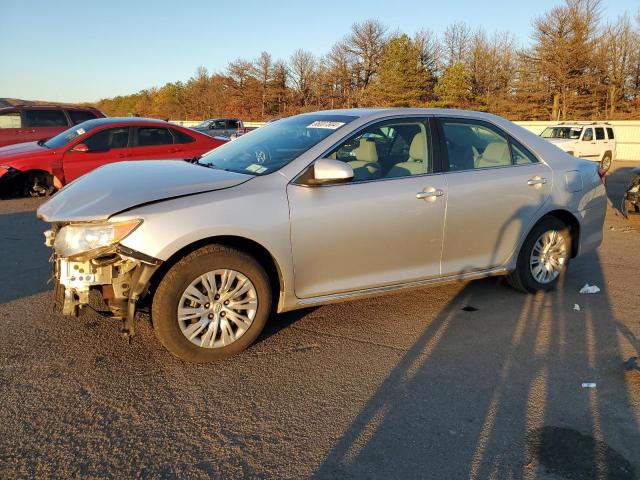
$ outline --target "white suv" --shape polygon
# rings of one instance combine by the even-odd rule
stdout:
[[[602,169],[608,172],[616,155],[616,142],[613,127],[607,122],[581,122],[569,123],[561,122],[554,126],[547,127],[540,136],[547,139],[558,147],[571,155],[600,163]]]

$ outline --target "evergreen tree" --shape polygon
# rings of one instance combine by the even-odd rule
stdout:
[[[389,40],[383,51],[378,72],[378,79],[370,88],[369,103],[385,106],[403,107],[418,106],[422,104],[427,93],[427,89],[431,77],[425,69],[421,60],[421,52],[417,45],[407,35],[403,34]]]

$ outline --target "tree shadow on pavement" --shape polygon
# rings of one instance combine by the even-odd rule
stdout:
[[[315,474],[315,478],[535,478],[548,473],[574,479],[609,478],[632,479],[639,470],[640,429],[628,394],[618,336],[619,326],[611,310],[605,281],[597,254],[590,254],[575,260],[568,274],[555,291],[543,294],[526,295],[513,291],[499,280],[487,279],[467,284],[429,324],[362,409],[337,442]],[[586,280],[600,286],[602,290],[598,295],[579,295],[578,290]],[[492,312],[481,321],[477,312],[460,310],[464,304]],[[596,383],[596,389],[582,388],[584,382]],[[572,308],[577,302],[582,307],[579,312]],[[464,355],[451,355],[464,350]]]

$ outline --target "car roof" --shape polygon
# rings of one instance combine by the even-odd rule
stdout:
[[[30,105],[28,104],[17,104],[4,107],[0,107],[0,113],[3,112],[18,109],[55,109],[78,110],[86,110],[99,111],[99,109],[95,107],[91,106],[71,105],[47,104]]]
[[[367,118],[373,119],[381,117],[392,116],[432,115],[445,117],[458,116],[490,120],[495,122],[497,119],[504,120],[500,117],[489,113],[469,110],[441,108],[354,108],[352,109],[341,109],[318,111],[309,113],[315,115],[338,115],[353,116],[364,119]]]
[[[91,123],[92,127],[98,126],[118,124],[137,125],[154,125],[169,126],[170,124],[163,120],[135,117],[109,117],[105,118],[99,118],[88,120],[82,123]],[[172,127],[179,127],[178,125],[171,124]]]

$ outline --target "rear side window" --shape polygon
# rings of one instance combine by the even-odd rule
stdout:
[[[596,140],[604,140],[605,138],[604,128],[599,127],[595,129],[596,133]]]
[[[105,151],[116,148],[127,148],[129,141],[129,127],[120,127],[116,128],[109,128],[98,132],[88,138],[82,143],[86,144],[90,151]]]
[[[608,127],[606,130],[607,130],[608,138],[611,139],[615,139],[613,128]]]
[[[0,113],[0,129],[7,128],[21,128],[22,124],[20,112],[14,111],[12,112]]]
[[[34,109],[24,111],[25,117],[25,127],[64,127],[68,126],[67,120],[62,110],[48,110]]]
[[[87,111],[73,110],[69,110],[67,111],[74,125],[81,123],[85,121],[95,119],[96,115],[91,112]]]
[[[167,128],[157,127],[138,127],[138,146],[150,146],[172,144],[173,142],[173,137]]]
[[[238,127],[238,121],[236,120],[229,120],[227,121],[228,125],[228,128],[231,129],[237,129]]]
[[[491,129],[476,123],[468,123],[463,120],[443,120],[442,125],[448,155],[449,171],[455,171],[504,166],[510,166],[512,162],[508,140],[503,136]]]
[[[183,144],[190,143],[195,141],[195,139],[183,132],[178,130],[172,129],[171,130],[172,135],[173,133],[174,139],[174,143],[179,144]]]

